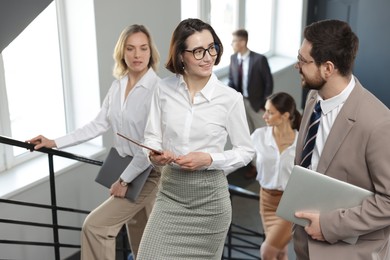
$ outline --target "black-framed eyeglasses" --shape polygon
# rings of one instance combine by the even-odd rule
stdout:
[[[303,58],[300,54],[298,54],[297,59],[297,64],[300,68],[301,67],[306,64],[309,64],[314,62],[314,60],[308,61]]]
[[[192,50],[183,50],[186,52],[192,52],[193,55],[196,60],[200,60],[203,59],[206,53],[207,50],[208,54],[213,57],[219,54],[218,53],[219,48],[217,44],[213,44],[215,45],[212,45],[208,48],[206,49],[202,47],[199,47]]]

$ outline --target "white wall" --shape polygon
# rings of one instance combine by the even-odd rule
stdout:
[[[290,94],[294,99],[296,103],[297,107],[298,111],[299,110],[301,102],[302,96],[302,90],[300,76],[298,72],[294,67],[294,65],[291,65],[273,74],[274,82],[274,92],[286,92]]]

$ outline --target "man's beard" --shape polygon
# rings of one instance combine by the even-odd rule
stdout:
[[[313,79],[308,79],[300,70],[300,73],[302,77],[303,80],[302,85],[303,88],[311,90],[321,90],[324,85],[325,85],[326,81],[318,75]]]

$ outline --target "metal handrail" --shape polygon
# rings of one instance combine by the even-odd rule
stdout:
[[[235,185],[229,184],[229,190],[230,194],[234,196],[235,195],[246,198],[257,200],[259,200],[259,194],[245,189]]]
[[[97,160],[91,159],[77,155],[67,152],[49,148],[43,147],[38,150],[34,150],[35,145],[30,143],[24,142],[7,137],[0,135],[0,143],[8,144],[8,145],[21,147],[31,151],[36,151],[44,153],[58,156],[87,163],[96,165],[101,166],[103,162]]]
[[[60,247],[79,247],[78,245],[62,244],[59,241],[59,229],[71,229],[71,227],[63,226],[58,225],[58,220],[57,211],[60,210],[70,211],[88,214],[90,212],[79,210],[71,209],[63,207],[58,207],[56,199],[55,178],[53,156],[58,156],[82,162],[101,166],[103,162],[87,158],[63,151],[43,147],[38,150],[34,150],[34,144],[20,141],[0,135],[0,143],[2,143],[27,149],[31,151],[36,151],[48,154],[49,172],[50,191],[51,201],[51,206],[39,204],[16,201],[6,200],[1,199],[0,202],[7,203],[46,208],[50,208],[52,215],[52,225],[33,222],[19,221],[0,219],[0,221],[25,225],[29,225],[45,227],[51,227],[53,231],[53,243],[24,241],[0,240],[0,243],[26,244],[35,245],[54,246],[54,251],[55,259],[60,260]]]
[[[227,257],[223,256],[222,259],[227,259],[231,260],[238,259],[243,260],[243,257],[237,258],[233,258],[233,250],[249,257],[251,257],[247,259],[261,259],[258,255],[254,255],[244,250],[245,249],[260,249],[261,244],[259,245],[254,243],[245,237],[260,237],[263,242],[265,238],[265,234],[261,233],[255,231],[236,224],[231,222],[227,237],[227,241],[224,246],[227,247]],[[259,201],[259,194],[245,189],[235,185],[229,184],[229,191],[231,196],[231,200],[234,196]],[[237,244],[233,243],[233,239],[243,242],[245,244]]]
[[[63,244],[59,242],[59,229],[77,230],[81,230],[81,228],[66,226],[62,225],[58,225],[57,211],[64,211],[85,214],[90,213],[88,211],[57,206],[56,199],[55,180],[53,160],[53,156],[58,156],[90,164],[101,166],[104,162],[87,158],[67,152],[43,147],[38,150],[34,150],[34,144],[20,141],[0,135],[0,143],[2,143],[27,149],[31,151],[36,151],[48,154],[49,164],[49,175],[51,199],[51,205],[42,204],[4,199],[0,199],[0,203],[6,203],[24,206],[38,207],[52,210],[52,224],[39,223],[35,222],[21,221],[5,219],[0,219],[0,223],[5,223],[53,228],[53,243],[47,242],[24,241],[8,240],[0,240],[0,244],[18,244],[42,246],[50,246],[54,247],[55,260],[60,260],[60,247],[79,248],[79,245],[69,244]],[[239,248],[253,248],[258,246],[249,241],[236,236],[234,235],[237,234],[247,236],[258,236],[264,238],[264,234],[261,234],[249,229],[247,229],[236,224],[232,223],[228,233],[228,242],[226,245],[228,249],[228,258],[224,259],[233,259],[232,254],[233,250],[240,252],[249,256],[255,257]],[[259,200],[259,194],[252,192],[240,187],[230,184],[229,185],[229,191],[231,196],[237,196],[250,199]],[[233,238],[238,239],[250,245],[235,245],[231,242]],[[237,228],[244,232],[233,231],[232,228]]]

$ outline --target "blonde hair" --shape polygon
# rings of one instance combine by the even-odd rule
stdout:
[[[159,62],[160,60],[160,56],[158,51],[147,28],[143,25],[134,24],[125,28],[121,33],[114,49],[113,57],[115,62],[113,72],[113,76],[118,79],[122,77],[128,73],[128,68],[126,62],[125,64],[124,56],[126,40],[128,39],[128,37],[135,33],[142,32],[147,36],[149,45],[151,50],[150,59],[148,64],[148,68],[152,67],[154,71],[157,71]]]

